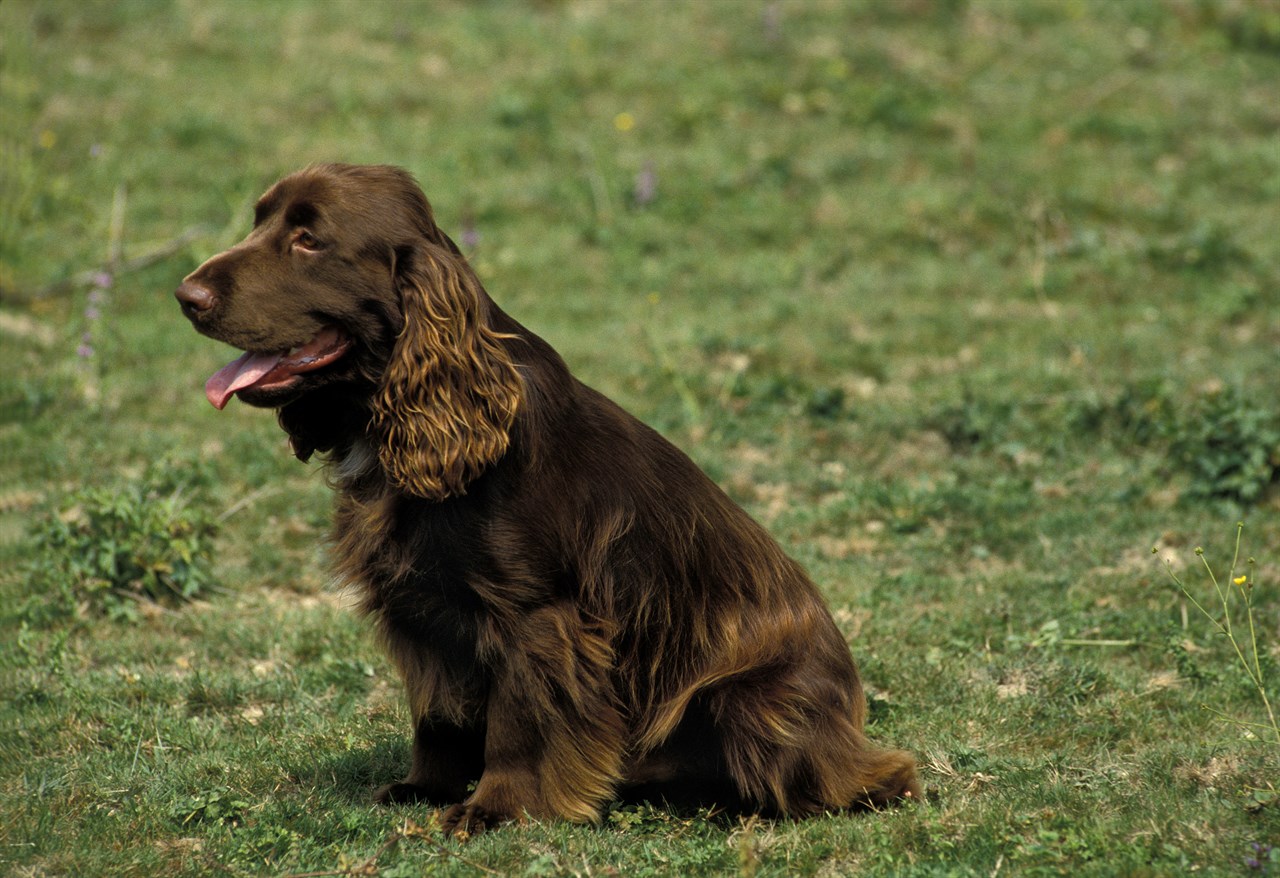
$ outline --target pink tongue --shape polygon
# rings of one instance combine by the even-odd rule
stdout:
[[[219,410],[223,409],[230,398],[237,390],[250,386],[258,381],[275,367],[283,357],[278,354],[271,355],[246,353],[211,376],[205,386],[206,395],[210,403]]]

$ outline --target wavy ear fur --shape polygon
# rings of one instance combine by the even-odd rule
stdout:
[[[392,483],[402,490],[420,497],[437,500],[465,494],[467,485],[507,451],[511,427],[522,398],[523,386],[519,372],[500,340],[508,337],[489,326],[490,302],[462,257],[437,244],[425,240],[411,250],[397,254],[396,277],[404,323],[374,399],[373,428],[379,441],[379,460]]]

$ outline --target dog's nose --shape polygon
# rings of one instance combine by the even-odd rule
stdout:
[[[205,287],[190,281],[185,281],[175,290],[175,296],[181,305],[184,314],[190,318],[194,318],[199,315],[212,309],[216,301],[214,294]]]

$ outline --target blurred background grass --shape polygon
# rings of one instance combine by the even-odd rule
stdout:
[[[1257,805],[1279,775],[1276,753],[1199,710],[1202,701],[1256,720],[1256,695],[1235,673],[1224,644],[1185,616],[1150,547],[1184,566],[1198,544],[1225,567],[1238,518],[1256,568],[1264,663],[1276,663],[1280,445],[1280,6],[1271,0],[531,3],[5,2],[0,5],[0,573],[6,648],[0,861],[21,873],[289,872],[331,868],[372,855],[404,815],[368,809],[363,796],[402,769],[408,729],[392,672],[329,590],[322,543],[331,499],[316,472],[291,460],[272,417],[237,405],[219,414],[201,400],[200,384],[233,353],[192,333],[170,296],[185,272],[247,231],[253,199],[276,178],[312,161],[390,162],[413,170],[498,303],[561,350],[575,371],[679,443],[808,566],[825,589],[871,684],[876,735],[919,752],[939,799],[927,810],[793,826],[697,827],[660,812],[624,812],[604,830],[536,827],[478,841],[467,855],[509,873],[802,873],[1132,870],[1231,872],[1279,837],[1275,804]],[[159,465],[164,483],[216,521],[215,590],[193,605],[104,614],[49,551],[51,526],[84,520],[91,484],[142,498]],[[381,868],[469,872],[455,857],[406,842]]]

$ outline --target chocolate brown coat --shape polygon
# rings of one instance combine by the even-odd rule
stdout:
[[[453,242],[436,226],[427,200],[407,172],[384,166],[320,165],[277,182],[259,202],[251,235],[190,274],[176,294],[198,330],[252,353],[210,379],[209,398],[221,408],[233,392],[250,404],[274,408],[300,459],[325,454],[338,495],[334,540],[337,570],[356,587],[405,683],[415,724],[412,766],[405,778],[378,791],[381,802],[426,801],[447,805],[445,829],[467,833],[523,816],[591,822],[615,796],[708,803],[795,817],[921,795],[911,755],[874,746],[864,735],[865,699],[848,647],[806,572],[674,445],[572,376],[555,350],[496,307]]]

